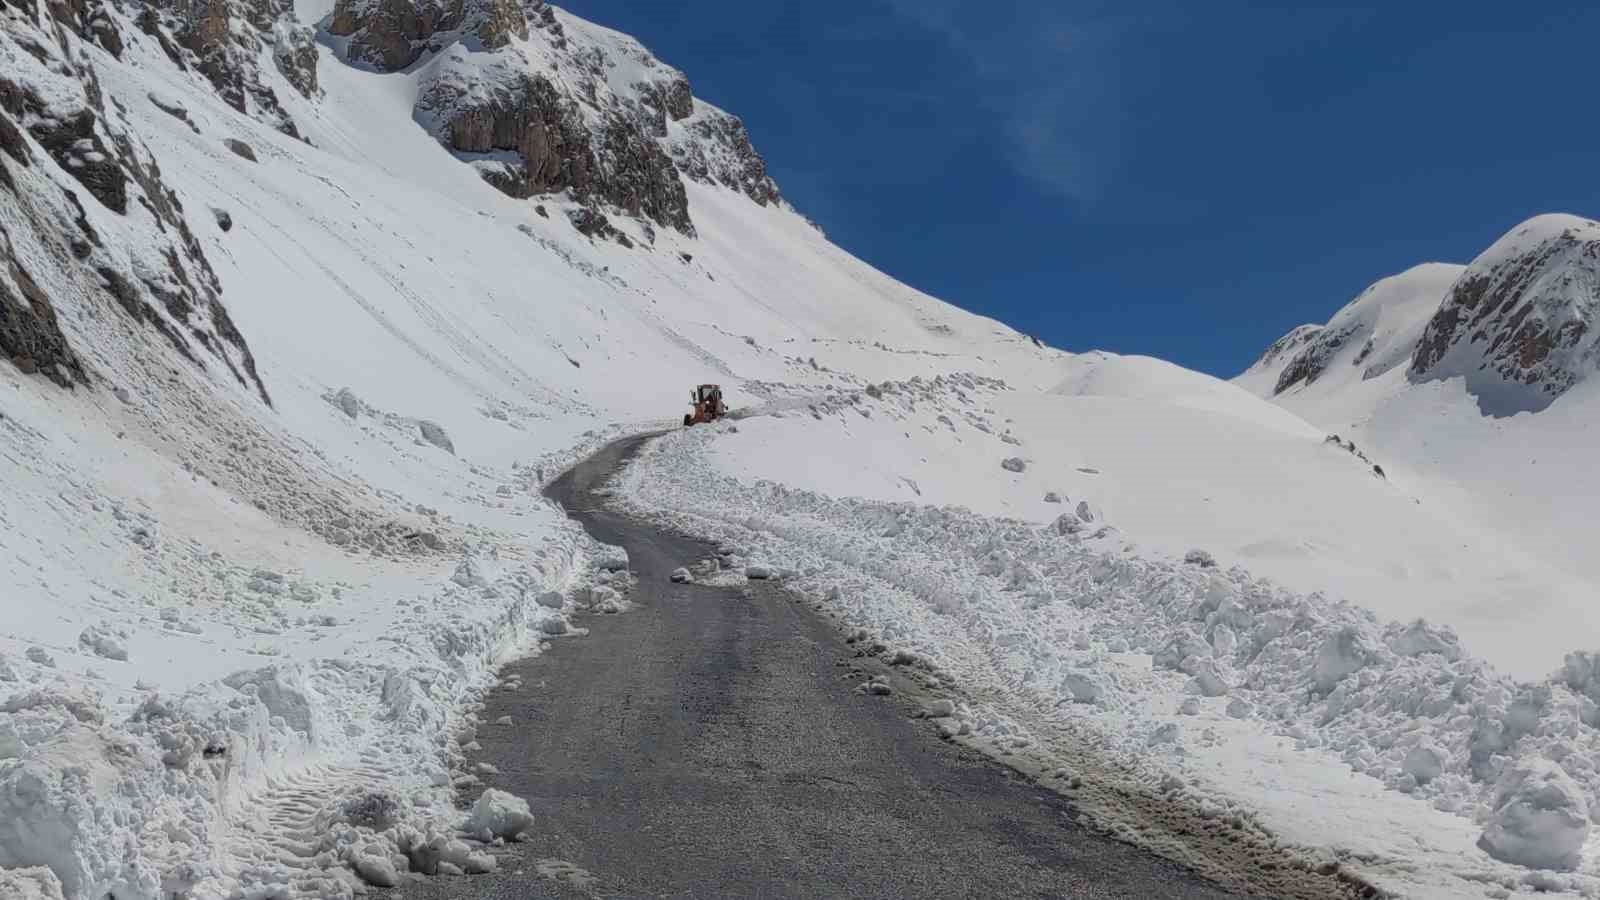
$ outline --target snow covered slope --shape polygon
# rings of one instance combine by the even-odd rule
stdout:
[[[1401,366],[1409,366],[1421,334],[1437,310],[1443,297],[1462,273],[1462,267],[1431,262],[1374,283],[1324,325],[1302,325],[1270,346],[1261,359],[1235,381],[1262,396],[1277,396],[1295,388],[1332,393],[1356,381],[1373,380]]]
[[[1235,383],[1361,445],[1422,502],[1479,537],[1465,546],[1524,560],[1492,577],[1467,581],[1504,596],[1464,600],[1488,627],[1498,620],[1507,631],[1482,653],[1530,678],[1578,645],[1548,636],[1594,634],[1593,605],[1584,599],[1600,575],[1588,545],[1589,511],[1600,497],[1600,479],[1589,464],[1600,398],[1587,324],[1600,295],[1588,250],[1597,225],[1574,216],[1547,215],[1522,223],[1464,268],[1431,263],[1376,283],[1323,326],[1297,328],[1273,347]],[[1532,654],[1547,653],[1542,665]]]
[[[1320,420],[1155,360],[1063,353],[903,286],[838,249],[784,201],[738,119],[695,98],[688,79],[627,38],[534,0],[298,0],[58,4],[13,0],[0,7],[0,543],[0,849],[0,883],[54,884],[26,867],[48,866],[68,897],[346,896],[404,873],[488,868],[501,835],[462,835],[451,799],[476,722],[473,705],[503,660],[575,632],[572,613],[625,606],[625,559],[583,536],[537,492],[562,466],[614,434],[679,419],[693,384],[722,382],[734,407],[772,414],[677,444],[690,468],[874,499],[969,506],[978,517],[1009,517],[1085,541],[1072,570],[1135,573],[1117,584],[1151,598],[1175,571],[1198,604],[1206,551],[1237,569],[1230,584],[1291,610],[1299,599],[1253,581],[1255,571],[1302,591],[1329,590],[1393,619],[1424,614],[1460,624],[1474,653],[1501,652],[1470,630],[1498,616],[1506,634],[1581,633],[1566,598],[1587,561],[1552,567],[1549,547],[1484,540],[1471,486],[1374,452],[1327,442]],[[1452,780],[1434,794],[1477,803],[1469,727],[1501,728],[1517,690],[1476,668],[1482,708],[1449,733]],[[1583,448],[1582,383],[1541,414],[1554,448]],[[1028,639],[1055,670],[1078,645],[1065,618]],[[1383,310],[1360,317],[1387,359],[1408,327]],[[1317,640],[1370,617],[1344,607],[1318,617]],[[1373,657],[1431,679],[1439,672],[1392,648]],[[1540,460],[1583,486],[1582,452]],[[1550,670],[1557,650],[1523,643],[1529,669]],[[1461,440],[1493,467],[1512,444]],[[1443,397],[1454,381],[1412,385],[1405,398]],[[1296,684],[1304,673],[1285,662],[1272,685]],[[1360,384],[1387,391],[1402,366]],[[1388,764],[1383,760],[1343,749],[1368,772]],[[1521,500],[1492,506],[1513,521]]]
[[[956,366],[1046,386],[1062,354],[904,287],[848,256],[782,202],[735,119],[681,94],[678,76],[631,41],[538,4],[467,9],[385,4],[385,11],[432,21],[413,65],[391,73],[348,62],[332,5],[245,2],[51,5],[22,1],[0,7],[0,446],[0,749],[0,867],[49,865],[71,898],[261,895],[341,896],[400,871],[490,866],[492,847],[457,841],[451,793],[474,722],[471,704],[502,660],[564,633],[579,601],[610,608],[627,579],[537,491],[566,462],[636,423],[677,420],[693,384],[720,380],[737,406],[875,379],[929,376]],[[551,90],[550,121],[524,108],[490,122],[466,107],[455,124],[487,123],[488,149],[465,150],[419,111],[451,66],[466,99],[494,94],[474,73],[506,70]],[[663,75],[665,109],[688,113],[660,135],[634,70]],[[530,201],[486,174],[556,172]],[[523,152],[568,121],[552,171]],[[478,32],[498,15],[500,49]],[[520,150],[495,144],[510,129]]]

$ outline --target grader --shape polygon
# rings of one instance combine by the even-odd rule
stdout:
[[[703,384],[691,392],[691,400],[694,410],[692,414],[685,414],[683,423],[685,427],[714,421],[727,415],[728,409],[723,400],[721,386],[714,384]]]

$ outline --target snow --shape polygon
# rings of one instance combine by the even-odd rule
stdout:
[[[1532,876],[1474,847],[1480,833],[1502,858],[1565,867],[1582,842],[1577,811],[1600,809],[1600,680],[1585,636],[1600,633],[1589,525],[1600,485],[1589,457],[1600,389],[1581,385],[1538,416],[1486,421],[1458,382],[1409,385],[1393,361],[1445,271],[1409,272],[1339,314],[1373,335],[1372,359],[1266,401],[1269,366],[1233,385],[1149,358],[1059,352],[905,287],[844,253],[795,212],[710,183],[686,183],[696,238],[615,217],[639,248],[586,240],[564,221],[567,198],[540,198],[553,216],[495,192],[412,118],[421,79],[480,62],[459,45],[407,71],[382,75],[345,65],[319,45],[322,98],[308,102],[262,66],[306,142],[239,115],[110,7],[128,44],[125,64],[87,47],[114,119],[160,162],[271,392],[271,407],[214,363],[200,370],[55,261],[69,258],[40,224],[75,218],[60,189],[78,185],[33,144],[34,166],[7,166],[32,208],[0,195],[8,234],[96,377],[71,393],[0,363],[0,578],[13,587],[0,604],[0,895],[95,899],[194,896],[344,897],[418,873],[482,872],[497,866],[495,840],[540,827],[522,801],[490,790],[464,818],[453,805],[482,701],[500,665],[558,635],[582,639],[579,612],[622,613],[630,583],[626,553],[593,541],[538,493],[569,464],[615,437],[678,419],[684,386],[717,380],[743,418],[663,438],[622,481],[635,510],[719,541],[718,567],[813,596],[863,640],[947,674],[979,700],[928,704],[942,731],[1015,763],[1040,753],[1097,821],[1119,822],[1109,792],[1177,781],[1177,797],[1263,825],[1309,854],[1340,853],[1364,874],[1415,897],[1527,887]],[[626,37],[560,13],[577,51],[600,47],[607,91],[637,101],[639,83],[677,77]],[[170,237],[139,212],[122,217],[84,197],[86,219],[128,269],[162,279]],[[82,103],[5,33],[0,48],[56,104]],[[1540,885],[1596,893],[1592,852]],[[697,100],[691,119],[668,126],[674,148],[721,112]],[[1182,846],[1144,833],[1132,837],[1182,859]],[[298,3],[301,21],[319,21],[329,4]],[[1325,441],[1336,430],[1370,457]]]
[[[1479,844],[1497,859],[1533,868],[1548,869],[1573,869],[1580,863],[1583,845],[1590,831],[1590,808],[1576,784],[1559,766],[1544,760],[1519,760],[1502,775],[1495,788],[1490,817]]]
[[[1582,761],[1600,753],[1600,734],[1581,724],[1581,695],[1594,681],[1586,657],[1572,659],[1571,677],[1527,685],[1498,673],[1448,630],[1434,624],[1386,619],[1342,600],[1272,584],[1242,567],[1204,568],[1136,549],[1111,503],[1099,527],[1065,534],[1041,523],[952,506],[863,498],[799,487],[859,473],[859,459],[833,468],[823,445],[848,446],[851,454],[877,442],[842,443],[812,416],[743,418],[738,433],[716,426],[667,436],[647,451],[619,482],[630,509],[751,556],[783,560],[798,573],[788,587],[820,602],[850,632],[921,658],[986,698],[963,711],[976,744],[1010,762],[1020,753],[1060,754],[1075,741],[1140,770],[1143,783],[1172,776],[1194,802],[1238,804],[1309,854],[1331,850],[1356,860],[1359,874],[1409,896],[1454,896],[1489,884],[1517,888],[1525,876],[1477,850],[1477,816],[1489,817],[1508,751],[1563,767],[1586,804],[1600,796],[1600,782]],[[949,434],[935,389],[913,393],[919,418],[896,421],[889,407],[909,402],[913,387],[893,384],[878,401],[863,395],[815,405],[827,423],[839,413],[855,432],[874,422],[925,423],[924,434]],[[1000,489],[997,474],[970,476],[966,485],[918,477],[924,495]],[[1600,889],[1590,869],[1557,878],[1561,887],[1591,894]],[[1004,394],[972,391],[958,376],[955,386],[981,411]],[[726,449],[770,430],[778,433],[757,452]],[[1011,424],[1034,449],[1042,443],[1016,415]],[[741,474],[757,465],[790,483]],[[925,447],[962,453],[954,439]],[[1017,494],[1037,503],[1036,490]]]
[[[484,792],[474,803],[468,814],[463,830],[471,834],[480,834],[487,832],[489,836],[510,839],[527,830],[534,824],[534,818],[526,801],[496,789],[491,789]]]

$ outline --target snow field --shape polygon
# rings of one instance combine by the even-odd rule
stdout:
[[[847,498],[728,477],[720,446],[750,433],[756,420],[745,420],[736,436],[717,426],[667,435],[652,445],[618,481],[617,493],[632,511],[723,545],[734,559],[780,561],[794,573],[787,586],[821,601],[846,630],[863,629],[877,642],[926,659],[982,701],[964,709],[973,737],[1002,755],[1036,752],[1063,733],[1091,742],[1097,754],[1157,785],[1162,771],[1176,779],[1185,797],[1242,811],[1292,843],[1329,848],[1361,875],[1414,896],[1542,887],[1597,894],[1592,848],[1573,873],[1530,872],[1492,860],[1472,846],[1486,831],[1585,844],[1590,826],[1557,791],[1528,804],[1500,797],[1496,782],[1519,766],[1540,763],[1558,767],[1590,810],[1600,795],[1600,736],[1593,724],[1589,657],[1573,657],[1566,674],[1537,683],[1515,682],[1473,656],[1447,627],[1384,620],[1359,606],[1279,587],[1235,566],[1226,570],[1131,554],[1113,525],[1067,530],[952,508]],[[1511,846],[1500,856],[1518,863],[1541,863]],[[815,423],[796,419],[795,441]]]

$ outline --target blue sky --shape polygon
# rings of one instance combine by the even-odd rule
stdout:
[[[1465,262],[1524,217],[1555,210],[1600,217],[1600,117],[1594,113],[1600,9],[1585,3],[1403,2],[1369,7],[1247,3],[1099,3],[927,0],[698,0],[688,4],[569,0],[572,12],[634,35],[690,77],[697,95],[742,116],[785,194],[839,244],[902,281],[1068,349],[1152,354],[1225,377],[1238,373],[1273,339],[1300,322],[1324,321],[1372,280],[1427,260]]]

